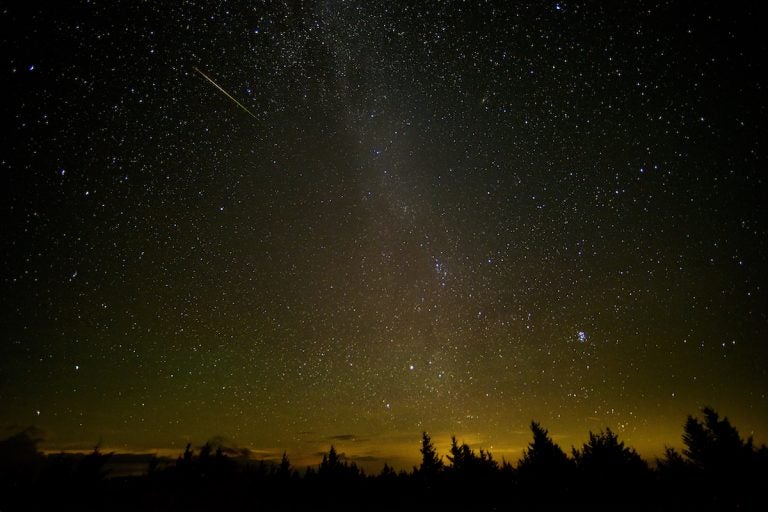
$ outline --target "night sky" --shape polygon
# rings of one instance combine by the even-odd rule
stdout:
[[[764,15],[755,3],[709,2],[373,2],[331,0],[319,2],[208,2],[70,1],[46,8],[29,1],[1,8],[2,88],[2,226],[0,326],[0,429],[5,435],[31,424],[43,430],[46,450],[102,449],[175,453],[218,436],[265,459],[287,452],[294,463],[314,463],[331,444],[361,465],[407,467],[418,459],[421,431],[429,431],[443,454],[450,435],[515,463],[532,436],[526,426],[536,418],[566,450],[607,425],[645,456],[661,455],[665,445],[679,445],[685,416],[709,404],[760,443],[768,436],[768,356],[766,131]]]

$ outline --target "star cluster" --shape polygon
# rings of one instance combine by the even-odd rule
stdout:
[[[97,440],[124,450],[173,449],[220,434],[267,457],[283,451],[308,457],[332,440],[363,461],[417,456],[419,433],[456,434],[515,461],[527,440],[526,425],[535,417],[568,445],[607,425],[647,454],[677,442],[684,416],[709,403],[759,438],[768,426],[765,169],[765,42],[756,21],[760,13],[707,3],[625,2],[607,5],[584,2],[80,2],[52,10],[32,5],[2,7],[3,152],[2,343],[0,347],[0,425],[40,425],[52,449],[89,447]]]

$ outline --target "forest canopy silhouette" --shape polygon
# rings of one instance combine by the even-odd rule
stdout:
[[[711,408],[705,407],[700,418],[688,416],[682,430],[683,451],[667,448],[664,455],[650,464],[609,428],[590,433],[586,443],[567,454],[538,421],[530,424],[532,439],[517,464],[496,460],[489,451],[475,449],[453,437],[448,453],[439,454],[428,432],[421,432],[421,462],[410,471],[396,471],[386,463],[379,474],[368,474],[330,445],[318,465],[300,469],[293,466],[286,452],[278,463],[248,460],[246,452],[229,450],[210,441],[196,450],[189,444],[177,460],[163,464],[155,457],[141,475],[111,476],[108,467],[113,453],[102,453],[98,447],[87,455],[43,454],[38,449],[42,434],[31,426],[0,441],[0,510],[42,510],[65,505],[88,510],[211,510],[215,509],[272,510],[430,510],[491,510],[558,506],[620,507],[638,510],[759,510],[768,505],[764,488],[768,482],[768,448],[755,446],[752,438],[743,439],[735,427]]]

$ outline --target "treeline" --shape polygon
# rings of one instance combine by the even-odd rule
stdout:
[[[396,471],[386,464],[380,473],[370,476],[331,447],[318,466],[300,470],[293,467],[285,453],[279,463],[242,463],[220,448],[207,443],[196,454],[190,445],[174,463],[163,465],[155,458],[142,476],[108,478],[106,468],[112,455],[98,451],[78,458],[39,454],[35,434],[27,430],[0,442],[0,511],[57,509],[100,510],[494,510],[546,510],[563,507],[596,510],[768,510],[768,448],[754,446],[751,438],[744,440],[730,423],[710,408],[705,408],[701,419],[689,416],[684,426],[682,453],[670,448],[651,466],[609,429],[589,434],[588,442],[567,454],[538,422],[531,423],[532,439],[517,466],[495,459],[489,451],[477,451],[453,438],[448,454],[439,455],[428,433],[421,434],[421,463],[410,471]]]

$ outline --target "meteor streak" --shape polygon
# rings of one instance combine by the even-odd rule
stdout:
[[[212,79],[196,67],[193,67],[194,70],[201,75],[218,89],[236,104],[243,110],[256,120],[258,118],[243,105],[220,86]]]

